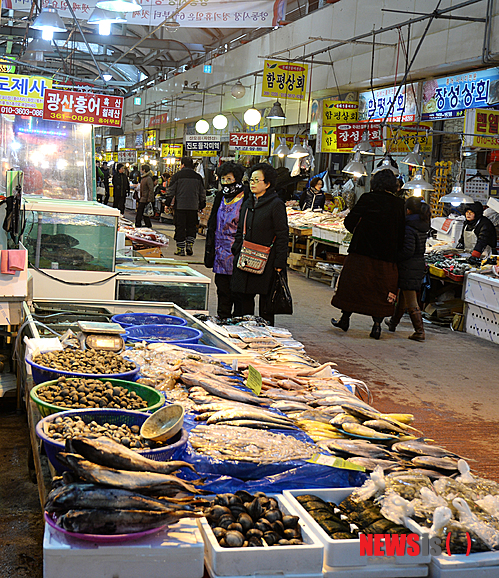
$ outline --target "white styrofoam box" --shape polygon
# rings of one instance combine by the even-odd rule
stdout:
[[[313,226],[312,229],[312,236],[316,238],[322,238],[322,229],[316,226]]]
[[[499,578],[499,552],[495,552],[473,553],[468,556],[461,554],[449,556],[445,554],[432,557],[432,561],[429,569],[429,576],[432,578]]]
[[[323,546],[306,525],[300,522],[304,545],[288,546],[278,546],[227,548],[219,545],[206,519],[198,519],[198,523],[205,542],[205,562],[217,576],[254,576],[282,574],[298,577],[307,574],[322,574]],[[294,513],[285,498],[280,495],[275,495],[282,513]]]
[[[461,235],[464,225],[465,219],[462,215],[455,218],[443,217],[436,217],[431,220],[431,227],[437,231],[437,239],[448,242],[451,246],[455,247]]]
[[[44,578],[87,578],[91,576],[102,578],[136,578],[140,577],[153,578],[202,578],[204,571],[204,544],[194,519],[184,519],[162,531],[135,541],[125,542],[121,544],[97,544],[67,537],[45,523],[43,550]]]
[[[463,290],[465,294],[463,298],[465,302],[499,313],[499,279],[494,277],[483,275],[479,273],[469,273],[466,277],[465,285]]]
[[[483,339],[499,344],[499,313],[474,305],[466,303],[465,320],[466,333],[471,334]]]
[[[324,565],[334,567],[363,567],[375,565],[412,565],[429,564],[432,555],[425,556],[421,553],[417,556],[360,556],[360,539],[334,540],[329,536],[294,497],[305,494],[315,495],[326,501],[338,504],[350,495],[355,488],[346,488],[286,490],[283,493],[291,508],[304,520],[311,531],[324,545]]]
[[[486,204],[488,205],[486,206],[497,212],[499,212],[499,199],[493,197],[489,197],[489,198]]]
[[[323,578],[323,572],[315,574],[308,574],[300,573],[299,575],[295,574],[256,574],[245,576],[236,576],[230,577],[224,576],[223,578]],[[222,578],[217,574],[213,570],[210,566],[207,561],[205,563],[207,572],[211,578]]]
[[[417,564],[413,565],[382,565],[355,567],[336,567],[324,566],[323,571],[323,578],[407,578],[424,577],[429,576],[429,566],[426,564]]]

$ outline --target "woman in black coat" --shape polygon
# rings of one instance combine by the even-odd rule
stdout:
[[[300,198],[299,203],[300,209],[303,210],[312,209],[313,211],[318,210],[323,210],[325,203],[325,195],[322,189],[324,183],[320,177],[314,177],[311,181],[309,187],[304,190]]]
[[[466,223],[463,229],[461,237],[456,248],[464,249],[472,254],[469,259],[469,264],[478,265],[483,257],[487,257],[491,252],[496,254],[497,238],[496,231],[494,225],[487,217],[483,216],[483,207],[481,203],[477,201],[473,203],[466,205],[465,218],[466,216]]]
[[[415,332],[408,338],[417,341],[425,341],[424,327],[420,308],[417,299],[417,293],[420,289],[426,270],[426,265],[424,257],[427,239],[430,226],[431,211],[429,206],[423,199],[416,197],[410,197],[405,204],[406,209],[404,246],[397,259],[399,277],[398,281],[399,291],[398,299],[394,313],[386,323],[390,331],[394,332],[404,313],[408,310]]]
[[[275,192],[276,170],[270,165],[266,163],[261,163],[251,167],[250,188],[252,194],[244,203],[241,209],[238,227],[232,249],[234,261],[231,289],[236,294],[238,307],[234,309],[234,315],[253,315],[255,306],[254,299],[256,294],[260,294],[259,307],[259,315],[274,325],[274,315],[268,312],[266,306],[266,297],[270,290],[274,275],[274,271],[286,270],[289,235],[289,230],[285,205]],[[256,274],[241,270],[237,265],[243,242],[243,238],[250,242],[271,247],[270,253],[263,274]],[[246,231],[244,236],[244,227]]]
[[[402,249],[404,237],[404,201],[395,195],[398,189],[397,180],[392,170],[386,169],[375,174],[371,181],[371,192],[362,195],[344,221],[345,228],[353,234],[346,259],[341,272],[337,290],[331,302],[333,306],[343,310],[340,320],[331,319],[331,323],[344,331],[348,330],[350,317],[353,312],[372,316],[374,323],[369,336],[379,340],[381,333],[381,322],[384,317],[392,314],[397,292],[398,275],[396,263],[398,251]]]

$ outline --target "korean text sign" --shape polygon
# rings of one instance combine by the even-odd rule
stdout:
[[[322,126],[332,126],[343,123],[355,123],[358,119],[358,102],[351,102],[328,99],[323,99],[323,117]]]
[[[497,106],[499,102],[499,68],[490,69],[459,74],[455,76],[429,80],[423,83],[423,99],[422,120],[435,120],[463,116],[466,109],[483,108],[490,106]]]
[[[9,114],[13,115],[43,117],[44,97],[46,90],[52,87],[52,80],[43,77],[35,76],[28,76],[5,74],[0,76],[0,114]]]
[[[360,93],[359,98],[359,121],[380,121],[386,118],[387,122],[415,122],[417,111],[416,105],[417,85],[409,84],[403,87],[397,96],[398,87],[393,87]]]
[[[365,130],[368,129],[368,137],[372,146],[377,147],[382,146],[382,133],[379,123],[357,123],[353,124],[340,124],[333,127],[322,127],[321,152],[340,152],[344,153],[351,152],[352,148],[359,142]]]
[[[221,150],[221,142],[217,135],[186,135],[185,150],[188,151],[217,151]]]
[[[269,135],[262,133],[230,133],[229,145],[229,149],[237,151],[248,151],[254,153],[259,153],[268,154],[269,144]]]
[[[308,65],[303,63],[289,63],[281,61],[271,60],[265,60],[262,84],[262,97],[302,100],[305,98],[308,72]]]
[[[183,144],[174,144],[162,143],[161,150],[161,157],[164,158],[170,155],[175,156],[177,158],[181,158],[183,154]]]
[[[47,120],[60,120],[77,123],[89,124],[120,127],[122,123],[123,105],[123,97],[119,97],[107,95],[83,93],[73,91],[46,89],[44,97],[43,118]]]
[[[409,123],[403,124],[397,131],[390,126],[386,126],[389,151],[395,153],[407,153],[413,150],[416,144],[419,143],[421,152],[432,153],[433,138],[430,132],[433,126],[430,121],[425,123],[413,124]]]
[[[476,147],[491,149],[499,149],[499,111],[491,109],[475,109],[466,111],[465,128],[465,132],[471,136],[466,136],[466,145]]]

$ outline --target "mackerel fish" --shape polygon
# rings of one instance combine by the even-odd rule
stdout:
[[[195,374],[183,374],[181,378],[183,383],[189,387],[194,386],[201,386],[209,393],[218,397],[250,404],[255,405],[267,405],[269,400],[239,389],[229,384],[225,381],[218,380],[201,373]]]

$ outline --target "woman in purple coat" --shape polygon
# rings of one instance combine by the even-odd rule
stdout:
[[[234,303],[234,297],[230,289],[234,257],[231,251],[237,229],[241,207],[249,192],[247,188],[242,183],[244,169],[241,165],[234,162],[224,162],[217,172],[221,183],[221,189],[216,195],[207,226],[204,263],[207,268],[213,268],[215,275],[215,284],[217,288],[217,314],[219,318],[225,319],[232,316]]]

